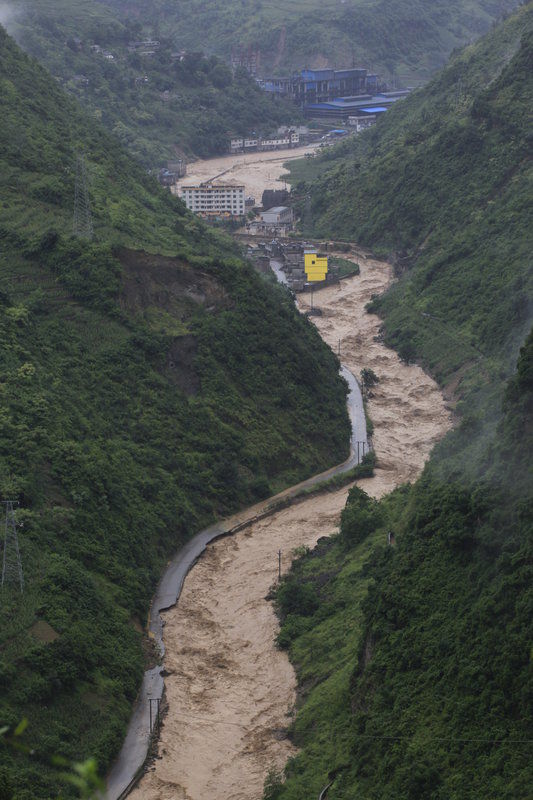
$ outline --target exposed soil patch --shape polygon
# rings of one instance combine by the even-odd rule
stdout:
[[[215,311],[230,307],[232,302],[224,287],[212,276],[191,267],[181,260],[143,252],[123,249],[116,255],[124,268],[121,304],[129,313],[147,310],[154,307],[170,313],[180,320],[185,319],[195,307],[201,306],[208,311]]]
[[[174,340],[169,351],[167,359],[167,368],[166,372],[169,378],[187,395],[194,395],[200,390],[200,380],[194,368],[194,362],[197,351],[197,342],[196,337],[188,334]]]
[[[188,332],[187,323],[200,307],[207,313],[214,313],[232,306],[233,302],[223,286],[211,275],[191,267],[181,260],[139,251],[122,249],[117,255],[124,269],[120,306],[131,314],[139,314],[152,329],[174,337],[166,359],[165,374],[181,391],[190,396],[197,394],[200,388],[200,381],[194,366],[197,349],[197,339]]]
[[[48,644],[60,638],[60,634],[56,631],[44,620],[39,620],[33,624],[29,630],[32,635],[41,642]]]

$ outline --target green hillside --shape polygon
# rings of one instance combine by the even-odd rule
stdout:
[[[353,238],[392,260],[401,279],[374,307],[386,318],[386,338],[405,359],[420,357],[442,384],[459,385],[459,397],[481,384],[488,390],[508,376],[531,323],[532,279],[527,208],[531,196],[530,125],[528,116],[533,94],[533,81],[531,73],[533,8],[531,2],[499,28],[453,58],[448,66],[429,84],[390,110],[375,128],[303,166],[312,180],[296,185],[297,195],[311,197],[303,210],[305,230],[317,235]]]
[[[265,796],[269,800],[294,800],[316,796],[331,781],[328,800],[486,800],[528,800],[533,780],[531,752],[533,736],[531,643],[533,634],[532,550],[533,505],[531,453],[533,446],[533,334],[522,351],[516,375],[510,381],[504,402],[504,415],[496,437],[486,447],[478,478],[467,487],[458,475],[454,482],[442,483],[430,466],[415,487],[401,489],[376,504],[358,490],[353,490],[343,514],[340,535],[319,543],[317,549],[299,560],[278,592],[278,605],[283,623],[279,639],[295,663],[304,699],[292,727],[292,739],[301,751],[286,766],[286,783],[272,775]],[[389,530],[396,536],[396,547],[386,547]]]
[[[12,727],[25,717],[29,723],[23,739],[34,755],[3,749],[0,753],[0,794],[20,800],[55,797],[62,786],[49,760],[58,753],[77,760],[93,754],[104,771],[119,748],[144,667],[141,628],[156,581],[169,555],[206,523],[338,461],[346,455],[349,431],[343,382],[338,376],[336,359],[281,289],[271,287],[237,256],[231,241],[206,228],[146,174],[99,124],[84,114],[41,67],[24,55],[0,27],[0,496],[21,501],[17,517],[25,582],[24,596],[12,584],[0,592],[0,720]],[[93,240],[72,237],[76,155],[84,152],[95,233]]]
[[[152,0],[148,3],[137,0],[103,0],[108,5],[152,23],[156,18],[161,31],[168,32],[180,47],[201,48],[223,55],[251,47],[260,53],[260,74],[281,73],[306,67],[361,65],[370,66],[381,73],[386,80],[397,79],[406,83],[423,80],[443,64],[451,51],[485,32],[496,18],[518,6],[516,0],[484,0],[444,2],[439,0],[427,4],[421,0],[299,0],[283,3],[278,0],[233,0],[226,2],[219,0]]]
[[[129,43],[152,37],[153,28],[137,20],[126,17],[96,0],[12,0],[9,30],[25,50],[39,60],[69,93],[73,95],[145,165],[154,168],[177,156],[210,156],[227,152],[229,136],[259,131],[268,134],[282,124],[299,120],[298,111],[291,105],[274,101],[260,90],[246,72],[239,72],[234,76],[227,64],[212,56],[207,58],[202,55],[202,42],[181,61],[175,54],[177,47],[172,38],[157,31],[158,49],[153,55],[143,55],[143,48],[132,51]],[[93,51],[97,45],[103,52]]]
[[[477,44],[458,55],[430,85],[394,109],[374,130],[311,164],[300,165],[299,172],[315,178],[299,191],[311,193],[311,217],[322,233],[354,237],[392,257],[400,279],[384,299],[371,303],[385,317],[385,336],[407,359],[420,358],[458,400],[456,427],[435,450],[420,480],[377,503],[355,489],[342,516],[341,533],[299,560],[278,593],[278,606],[283,625],[278,643],[288,649],[298,672],[302,697],[291,735],[301,751],[287,766],[285,783],[272,774],[265,795],[270,800],[292,800],[316,796],[331,781],[327,800],[486,800],[525,800],[531,796],[533,723],[531,689],[533,498],[533,356],[531,263],[529,221],[532,193],[526,113],[533,100],[531,73],[532,3]],[[387,547],[387,533],[394,533],[395,546]]]

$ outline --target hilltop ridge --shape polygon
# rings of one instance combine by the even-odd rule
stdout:
[[[398,80],[404,84],[423,81],[444,64],[451,51],[485,32],[503,14],[512,11],[518,4],[513,0],[485,0],[424,3],[419,0],[373,0],[367,3],[360,0],[294,0],[290,3],[207,0],[189,0],[177,4],[172,0],[152,0],[146,4],[139,0],[103,0],[105,4],[153,25],[157,19],[157,30],[168,32],[181,47],[206,49],[226,57],[253,54],[261,74],[275,72],[280,74],[305,67],[371,66],[388,81]]]

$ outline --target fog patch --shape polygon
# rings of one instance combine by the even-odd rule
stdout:
[[[13,33],[11,27],[21,15],[23,11],[20,7],[16,7],[9,3],[2,0],[0,0],[0,23],[9,33]]]

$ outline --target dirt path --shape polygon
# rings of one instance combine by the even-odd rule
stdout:
[[[188,576],[178,605],[165,614],[165,631],[168,711],[162,729],[158,757],[131,797],[138,800],[260,800],[265,776],[272,765],[281,769],[294,750],[283,733],[289,722],[289,711],[295,700],[296,678],[286,655],[273,646],[278,624],[271,605],[264,599],[277,574],[277,549],[284,552],[284,568],[289,568],[291,551],[302,545],[313,546],[320,537],[335,532],[349,488],[314,498],[279,513],[234,536],[211,545],[203,557]],[[374,441],[380,464],[375,478],[364,482],[365,490],[378,497],[419,474],[432,447],[450,426],[449,415],[437,386],[420,368],[403,366],[396,354],[374,340],[381,321],[363,310],[371,295],[384,290],[391,281],[390,266],[360,254],[361,275],[315,294],[315,304],[323,309],[323,317],[313,318],[326,341],[336,349],[340,338],[342,359],[356,374],[364,367],[371,367],[380,378],[369,407],[375,426]],[[305,295],[298,300],[305,307]]]
[[[260,205],[262,193],[265,189],[281,189],[286,188],[286,184],[278,178],[284,172],[283,163],[290,160],[301,158],[307,153],[316,149],[316,144],[293,149],[232,155],[198,161],[189,165],[186,177],[180,180],[177,186],[186,185],[192,185],[212,179],[218,175],[220,182],[244,184],[246,196],[254,196]]]

